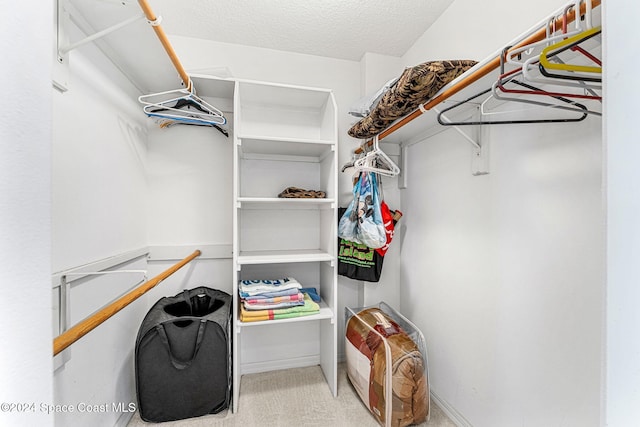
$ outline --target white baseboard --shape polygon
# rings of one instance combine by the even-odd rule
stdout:
[[[241,364],[241,372],[243,375],[284,369],[304,367],[319,365],[320,363],[320,359],[319,355],[312,355],[314,356],[297,357],[299,358],[281,359],[272,361],[249,363],[245,363]]]
[[[433,401],[447,416],[456,426],[461,427],[473,427],[471,423],[461,414],[453,407],[444,400],[437,395],[432,389],[430,395]]]
[[[125,412],[120,415],[120,416],[114,425],[114,427],[126,427],[129,423],[131,419],[132,419],[135,412]]]

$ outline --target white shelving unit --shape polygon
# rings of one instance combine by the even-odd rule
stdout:
[[[236,81],[234,93],[234,164],[233,263],[234,267],[233,408],[237,412],[241,385],[241,376],[246,373],[316,364],[321,366],[331,392],[337,395],[337,266],[336,262],[337,182],[337,111],[333,94],[330,90],[248,81]],[[315,287],[322,299],[320,313],[313,315],[287,319],[243,323],[239,317],[238,281],[245,279],[272,279],[293,276],[305,287]],[[327,196],[322,199],[289,199],[276,197],[283,190],[290,186],[325,191]]]

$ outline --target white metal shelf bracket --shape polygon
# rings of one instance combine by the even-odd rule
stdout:
[[[57,328],[53,332],[58,335],[68,330],[70,326],[71,310],[70,298],[71,296],[70,282],[66,281],[66,276],[60,277],[59,293],[57,297]],[[67,348],[61,352],[61,353],[54,357],[54,369],[56,370],[66,364],[71,358],[71,349]]]
[[[56,27],[55,29],[56,41],[53,46],[53,54],[56,59],[54,62],[52,79],[54,88],[62,92],[66,92],[69,88],[69,52],[74,49],[90,42],[97,41],[103,37],[132,23],[147,18],[143,13],[134,16],[122,22],[100,31],[96,32],[72,3],[67,0],[57,0],[56,14],[55,21]],[[117,54],[107,45],[103,43],[96,45],[113,63],[136,87],[142,91],[141,87],[123,67],[119,64],[122,62]],[[75,25],[85,34],[92,34],[77,42],[70,43],[68,33],[70,26]],[[155,23],[149,22],[152,26]]]
[[[398,189],[406,189],[408,185],[407,172],[406,174],[408,162],[408,145],[400,145],[400,157],[399,161],[400,165],[400,173],[398,176]]]
[[[472,147],[471,171],[474,176],[486,175],[489,174],[489,169],[490,165],[489,161],[490,147],[490,139],[487,134],[490,130],[491,126],[475,126],[478,136],[478,140],[482,142],[479,148]]]
[[[67,53],[76,48],[86,44],[103,37],[124,27],[130,24],[142,19],[146,19],[145,15],[143,13],[132,17],[120,23],[114,25],[103,30],[97,32],[81,40],[74,43],[69,44],[63,47],[58,47],[58,55],[59,61],[62,61]],[[152,25],[155,23],[148,22]]]
[[[479,142],[467,135],[460,127],[456,126],[450,126],[454,129],[468,141],[470,142],[472,146],[478,150],[481,150],[481,146]],[[441,116],[441,118],[447,122],[451,122],[451,120],[446,117],[447,116],[442,115],[440,111],[435,107],[431,109]],[[421,111],[425,112],[428,110],[424,110],[424,108],[422,104],[420,106]]]
[[[480,143],[480,134],[482,134],[483,130],[487,126],[473,126],[476,131],[476,137],[474,138],[470,136],[458,126],[450,126],[472,145],[471,173],[475,176],[485,175],[489,173],[489,160],[488,162],[489,151],[488,138],[483,141],[483,143]],[[442,119],[447,122],[451,122],[452,121],[442,114],[437,108],[433,107],[432,110],[439,114]],[[421,111],[426,112],[422,104],[420,106]]]
[[[108,270],[108,269],[117,267],[123,264],[140,258],[149,254],[147,248],[142,248],[131,251],[81,266],[75,267],[71,269],[52,274],[52,288],[54,291],[54,335],[60,335],[71,327],[71,286],[72,282],[90,276],[114,274],[142,274],[144,278],[140,281],[146,280],[147,270],[142,270],[138,269],[134,270],[129,269],[123,270]],[[66,364],[71,358],[71,349],[67,348],[54,357],[54,369],[58,369]]]
[[[66,0],[58,0],[56,3],[56,13],[55,20],[56,26],[55,30],[56,42],[53,48],[55,50],[52,53],[56,59],[53,64],[52,75],[52,81],[54,88],[62,92],[68,91],[69,71],[68,62],[60,55],[59,50],[60,46],[68,44],[68,37],[65,30],[70,24],[70,16],[65,6]]]

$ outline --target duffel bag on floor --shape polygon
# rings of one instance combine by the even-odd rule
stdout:
[[[140,415],[143,420],[153,422],[171,421],[220,412],[229,406],[231,393],[231,296],[225,292],[205,287],[198,287],[173,296],[160,299],[149,311],[142,322],[136,342],[135,353],[136,388]]]

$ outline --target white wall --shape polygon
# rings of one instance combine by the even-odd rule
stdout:
[[[146,161],[147,185],[146,197],[147,241],[150,246],[166,247],[192,245],[175,251],[177,257],[187,256],[195,248],[201,249],[203,255],[175,274],[166,279],[162,284],[147,294],[152,302],[163,296],[173,295],[185,289],[205,286],[231,293],[232,289],[232,211],[231,207],[232,193],[233,142],[214,129],[194,126],[178,126],[162,129],[152,121],[148,120],[149,141]],[[178,259],[160,260],[149,263],[150,275],[155,275],[170,267]],[[227,259],[207,259],[208,247],[228,247]],[[225,112],[226,119],[232,122],[233,116]]]
[[[525,32],[568,3],[563,0],[540,0],[531,5],[519,7],[505,0],[500,0],[489,2],[476,2],[468,0],[455,0],[440,18],[416,42],[403,57],[404,66],[412,66],[428,60],[469,59],[481,60],[503,48],[509,42]]]
[[[402,60],[400,57],[370,53],[365,53],[360,61],[361,71],[361,92],[363,96],[375,93],[388,81],[399,76],[402,71]]]
[[[53,426],[53,416],[39,410],[39,402],[52,403],[51,316],[50,270],[51,266],[50,238],[51,224],[50,206],[51,112],[50,102],[51,46],[53,3],[47,1],[35,9],[31,4],[3,2],[0,7],[3,23],[0,29],[0,46],[5,55],[0,74],[6,85],[0,120],[0,254],[3,261],[0,276],[2,310],[0,310],[0,340],[2,347],[0,354],[0,403],[0,425],[23,426]],[[24,412],[5,404],[27,404]]]
[[[150,121],[147,167],[148,190],[147,225],[148,241],[150,245],[180,245],[198,243],[231,245],[232,233],[231,225],[232,213],[230,206],[232,198],[232,176],[233,158],[231,137],[227,138],[213,128],[190,126],[177,126],[165,129],[161,129]],[[228,120],[232,120],[232,116],[227,115]]]
[[[607,332],[605,359],[606,363],[606,381],[604,391],[606,412],[603,416],[603,425],[615,427],[636,424],[640,418],[640,390],[637,386],[640,382],[640,341],[636,332],[640,326],[639,308],[640,303],[638,249],[640,242],[639,218],[640,214],[640,190],[637,185],[639,172],[635,160],[639,155],[637,118],[639,110],[634,101],[640,94],[640,84],[634,74],[640,64],[640,51],[637,43],[627,43],[636,18],[640,12],[640,4],[629,0],[620,2],[604,2],[603,25],[606,38],[604,44],[605,107],[607,114],[604,120],[607,208]]]
[[[401,251],[402,275],[401,310],[424,331],[428,344],[432,390],[459,423],[477,426],[597,426],[600,419],[601,356],[604,277],[604,218],[602,188],[601,120],[592,116],[579,124],[490,126],[482,142],[490,141],[490,175],[472,177],[470,145],[451,129],[409,148],[408,185],[402,196],[406,232]],[[408,65],[431,59],[483,59],[563,5],[558,0],[528,4],[526,13],[509,1],[481,2],[457,0],[403,58]],[[499,17],[500,25],[489,25]]]
[[[145,166],[146,138],[145,117],[134,101],[121,88],[127,83],[114,81],[90,58],[73,51],[70,60],[70,89],[65,93],[54,91],[53,195],[53,271],[59,271],[141,247],[146,246],[145,198],[146,190]],[[107,63],[102,69],[109,70]]]
[[[107,258],[147,246],[146,217],[146,200],[147,186],[145,170],[147,143],[146,119],[132,94],[135,90],[92,44],[71,52],[69,59],[69,90],[63,93],[52,89],[53,93],[52,218],[52,271],[57,272]],[[72,406],[73,412],[58,411],[55,415],[56,425],[72,426],[125,424],[131,413],[115,411],[111,405],[135,403],[133,352],[137,329],[150,304],[146,295],[82,338],[69,349],[70,360],[54,372],[54,404]],[[75,324],[143,281],[143,276],[139,273],[90,277],[71,283],[70,325]],[[147,262],[144,256],[119,267],[123,269],[147,269]],[[103,410],[89,411],[92,405],[107,405]],[[77,40],[82,36],[75,34],[72,39]],[[51,278],[47,295],[51,294]]]

